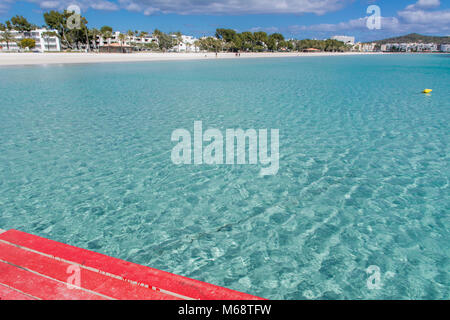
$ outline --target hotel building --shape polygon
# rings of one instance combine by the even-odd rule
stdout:
[[[49,32],[53,32],[57,33],[57,30],[36,29],[31,31],[22,33],[15,30],[9,31],[15,36],[16,42],[9,42],[9,51],[20,51],[21,49],[18,44],[22,39],[29,38],[35,40],[35,47],[30,49],[31,51],[40,52],[48,52],[46,51],[56,52],[61,51],[61,45],[59,37],[55,36],[48,36],[44,33]],[[0,42],[0,51],[8,51],[8,44],[4,42]],[[0,31],[0,34],[4,32]]]

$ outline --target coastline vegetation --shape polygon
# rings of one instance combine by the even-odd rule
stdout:
[[[332,52],[342,52],[349,51],[350,47],[340,41],[330,39],[324,40],[312,40],[308,39],[302,40],[292,39],[286,40],[282,34],[278,33],[274,33],[269,35],[265,32],[261,31],[255,32],[246,32],[238,33],[232,29],[217,29],[214,37],[203,38],[199,40],[199,47],[203,50],[216,52],[221,51],[229,51],[233,52],[242,51],[246,52],[283,51],[301,51],[313,48],[321,51]]]
[[[215,36],[204,37],[196,41],[195,45],[204,51],[215,52],[270,52],[301,51],[312,48],[320,51],[333,52],[342,52],[349,51],[351,47],[337,40],[309,40],[285,39],[283,35],[279,33],[268,34],[262,31],[252,32],[248,31],[239,33],[232,29],[224,29],[220,28],[216,30]],[[98,49],[96,38],[100,36],[107,41],[114,37],[113,28],[109,26],[104,26],[99,29],[89,28],[87,19],[81,15],[78,28],[69,28],[70,20],[73,13],[65,10],[61,12],[52,10],[43,14],[45,23],[42,27],[54,30],[45,33],[45,37],[59,36],[62,48],[66,50],[80,50],[84,48],[89,51]],[[132,41],[137,37],[144,37],[150,35],[146,32],[129,30],[125,33],[121,33],[118,37],[120,45],[129,45],[138,51],[157,51],[166,52],[182,42],[182,34],[178,32],[165,33],[155,28],[153,35],[158,41],[147,43],[137,43]],[[38,27],[23,17],[17,15],[4,23],[0,23],[0,41],[7,44],[9,51],[9,44],[16,42],[13,30],[24,34]],[[32,43],[28,41],[23,44],[28,48],[32,48]]]
[[[0,38],[0,42],[3,42],[7,44],[8,51],[11,43],[17,43],[19,47],[24,48],[32,49],[35,45],[35,40],[31,39],[25,37],[26,32],[29,32],[37,27],[37,26],[28,22],[26,18],[16,15],[9,20],[4,23],[6,24],[0,23],[0,32],[1,30]],[[22,36],[22,40],[17,40],[16,35],[12,32],[13,30],[20,33]]]

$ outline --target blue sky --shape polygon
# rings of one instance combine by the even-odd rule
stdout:
[[[326,38],[333,35],[355,35],[358,41],[368,41],[413,32],[432,35],[450,35],[450,1],[436,0],[21,0],[0,0],[0,23],[17,14],[24,16],[34,23],[40,25],[44,24],[42,13],[51,10],[62,10],[72,4],[79,5],[90,26],[99,28],[104,25],[108,25],[119,31],[134,30],[151,31],[156,28],[166,32],[177,31],[196,36],[213,35],[216,28],[233,28],[240,32],[261,30],[270,33],[279,32],[290,38]],[[366,26],[367,8],[370,4],[381,7],[381,30],[369,30]]]

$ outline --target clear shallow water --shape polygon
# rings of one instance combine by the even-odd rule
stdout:
[[[81,65],[0,68],[0,229],[14,228],[142,264],[272,299],[397,298],[449,299],[450,237],[449,149],[450,97],[450,57],[446,55],[395,55],[389,56],[333,57]],[[172,130],[179,128],[193,129],[193,120],[202,120],[205,128],[280,128],[280,169],[277,175],[260,178],[258,166],[175,166],[170,159]],[[368,290],[366,268],[376,264],[381,270],[381,290]],[[419,93],[423,88],[433,88],[433,95],[427,96]]]

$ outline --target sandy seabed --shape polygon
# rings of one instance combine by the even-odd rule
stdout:
[[[67,53],[61,52],[59,53],[0,53],[0,66],[25,65],[67,64],[86,63],[130,62],[163,61],[214,59],[235,59],[258,58],[281,57],[306,57],[329,56],[357,55],[378,54],[381,53],[365,53],[357,52],[335,53],[328,52],[316,53],[301,53],[297,52],[283,53],[243,53],[238,57],[233,53],[219,53],[216,57],[216,53],[134,53],[130,54],[100,53]]]

